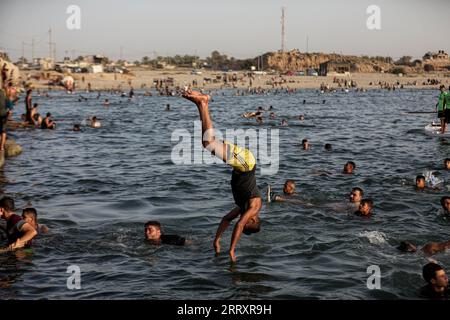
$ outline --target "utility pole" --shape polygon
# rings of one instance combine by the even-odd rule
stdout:
[[[35,44],[34,43],[34,38],[32,38],[32,52],[31,63],[34,63],[35,54],[34,53]]]
[[[283,53],[285,50],[285,7],[282,7],[281,24],[281,52]]]
[[[307,34],[306,41],[306,53],[310,52],[309,51],[309,38]]]
[[[49,57],[52,58],[52,32],[50,27],[48,32],[49,34]]]
[[[53,54],[54,62],[56,62],[56,42],[53,42]]]
[[[24,48],[25,44],[22,40],[22,58],[24,58],[24,53],[25,49]]]

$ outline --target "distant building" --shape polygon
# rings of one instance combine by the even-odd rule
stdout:
[[[330,60],[320,64],[319,69],[319,75],[321,76],[325,76],[330,73],[345,74],[352,72],[354,68],[353,67],[353,63],[349,61],[343,60]]]
[[[38,66],[39,69],[42,70],[46,71],[54,69],[55,65],[54,59],[46,57],[47,58],[35,58],[33,61],[33,65]]]
[[[449,55],[443,50],[439,50],[437,53],[433,52],[428,52],[423,56],[423,60],[449,60]]]

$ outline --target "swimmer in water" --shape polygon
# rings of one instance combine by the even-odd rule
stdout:
[[[450,215],[450,196],[443,196],[440,200],[440,202],[445,214],[448,215]]]
[[[170,111],[170,104],[167,104],[165,110],[166,111]]]
[[[426,186],[426,183],[425,176],[421,175],[418,175],[415,180],[416,191],[417,190],[424,190]]]
[[[430,262],[423,267],[423,272],[422,272],[424,280],[427,282],[427,285],[421,288],[420,292],[420,296],[426,298],[436,300],[440,300],[444,299],[446,300],[450,298],[450,292],[448,284],[448,278],[444,270],[441,266],[434,262]]]
[[[302,149],[304,150],[308,150],[310,149],[310,145],[308,140],[307,139],[303,139],[302,142]]]
[[[228,141],[223,141],[216,139],[213,125],[209,111],[209,105],[210,96],[193,91],[185,91],[182,96],[196,104],[202,124],[203,147],[222,160],[233,168],[231,183],[232,192],[236,207],[223,217],[220,223],[213,243],[216,255],[221,252],[220,240],[222,235],[234,219],[239,219],[233,230],[229,252],[230,258],[233,263],[237,260],[235,252],[237,244],[242,234],[249,235],[260,231],[260,220],[259,215],[262,204],[262,197],[256,182],[256,160],[253,154],[247,149],[241,148]]]
[[[301,121],[305,120],[305,119],[304,115],[300,115],[298,119]]]
[[[350,210],[354,210],[358,209],[361,203],[364,193],[362,189],[358,187],[354,187],[351,191],[349,197],[349,202],[348,209]]]
[[[356,164],[352,161],[348,161],[344,166],[343,173],[346,174],[353,174],[354,169],[356,168]]]
[[[313,205],[305,201],[298,199],[298,193],[296,193],[296,184],[294,180],[289,179],[285,181],[283,189],[283,195],[276,195],[270,194],[269,197],[269,202],[287,202],[297,204],[309,205],[311,206]]]
[[[283,119],[280,125],[283,126],[288,126],[288,123],[286,119]]]
[[[13,198],[7,197],[3,197],[0,201],[0,218],[6,220],[6,231],[8,238],[8,245],[6,248],[0,249],[1,252],[9,251],[25,247],[29,247],[31,244],[31,240],[37,235],[37,231],[29,223],[25,221],[19,216],[14,213],[15,207]]]
[[[56,127],[56,123],[50,118],[52,117],[51,113],[47,113],[45,118],[42,120],[41,125],[41,129],[55,129]]]
[[[450,170],[450,158],[446,158],[444,161],[444,167],[446,170]]]
[[[81,129],[80,124],[74,124],[72,131],[78,132],[82,130]]]
[[[186,239],[177,235],[167,235],[162,233],[161,224],[157,221],[149,221],[144,225],[145,236],[146,240],[153,244],[166,244],[173,245],[182,246],[190,243]]]
[[[103,105],[105,106],[109,106],[110,104],[109,99],[105,99]]]
[[[427,256],[431,256],[443,251],[444,251],[450,248],[450,241],[445,241],[447,242],[442,242],[440,243],[436,242],[432,242],[428,243],[421,248],[420,247],[420,252],[422,252]],[[396,248],[402,252],[407,253],[416,253],[417,251],[417,246],[411,242],[409,241],[404,241],[400,242],[400,245]]]
[[[35,208],[24,208],[22,212],[22,219],[31,225],[37,231],[38,235],[48,233],[49,230],[47,226],[38,223],[37,220],[37,212]]]
[[[326,143],[324,147],[325,150],[327,151],[331,151],[332,149],[332,145],[330,143]]]
[[[359,208],[354,214],[357,216],[364,217],[369,217],[372,215],[371,211],[374,205],[373,204],[373,200],[365,198],[367,199],[362,199],[360,203]]]
[[[96,117],[97,116],[93,116],[91,119],[91,124],[89,125],[93,128],[100,128],[101,126],[100,120],[99,122]]]

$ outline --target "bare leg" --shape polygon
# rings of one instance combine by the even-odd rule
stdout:
[[[215,139],[214,127],[209,113],[209,109],[208,105],[210,96],[193,91],[188,91],[183,94],[183,97],[193,102],[197,105],[199,111],[200,119],[202,123],[202,143],[204,148],[205,148],[217,157],[221,159],[225,162],[227,161],[227,146],[221,141]]]
[[[1,133],[0,146],[0,151],[4,151],[5,150],[6,138],[6,133]]]

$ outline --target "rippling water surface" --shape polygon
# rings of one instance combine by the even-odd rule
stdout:
[[[412,114],[407,112],[434,109],[437,91],[380,91],[320,94],[309,89],[289,95],[234,96],[232,91],[215,92],[210,108],[217,129],[279,129],[279,169],[276,175],[257,175],[258,183],[263,192],[269,183],[279,193],[285,179],[295,179],[301,196],[313,203],[314,207],[275,203],[262,206],[262,232],[251,236],[243,235],[238,245],[238,264],[231,266],[227,254],[231,233],[229,228],[222,239],[223,254],[218,257],[213,255],[212,240],[221,217],[234,207],[230,186],[230,168],[223,164],[201,165],[174,165],[171,160],[172,147],[171,134],[176,129],[186,129],[193,134],[197,111],[193,104],[178,97],[146,97],[139,95],[132,102],[110,95],[82,94],[89,99],[78,103],[78,96],[59,92],[51,93],[51,98],[34,97],[33,101],[40,103],[40,113],[51,112],[58,124],[56,131],[24,130],[10,133],[24,149],[23,154],[7,161],[2,172],[5,192],[15,197],[18,209],[31,205],[37,208],[41,222],[49,226],[51,232],[37,240],[32,254],[0,255],[0,298],[49,299],[302,299],[381,299],[416,298],[418,289],[422,286],[421,268],[427,261],[422,255],[398,253],[395,247],[402,240],[408,239],[420,245],[430,241],[450,240],[450,223],[442,215],[439,200],[449,190],[416,192],[412,185],[416,175],[432,169],[448,182],[450,174],[442,170],[443,159],[449,156],[450,145],[440,137],[425,134],[423,126],[435,118],[435,114]],[[194,243],[186,247],[152,246],[143,242],[143,223],[150,219],[161,221],[166,232],[187,237]],[[360,186],[375,203],[374,215],[370,220],[354,218],[333,208],[344,205],[353,186]],[[274,120],[265,119],[264,125],[257,127],[254,121],[241,118],[243,111],[252,111],[261,106],[273,106],[278,118]],[[366,284],[369,265],[379,265],[382,273],[381,290],[368,290]],[[67,290],[68,265],[78,265],[81,270],[81,290]],[[94,115],[101,119],[103,127],[99,129],[84,128],[82,133],[71,132],[72,125]],[[339,174],[347,160],[353,160],[357,166],[356,173],[350,177]],[[444,266],[450,266],[448,252],[433,257]],[[312,147],[307,153],[299,148],[303,137],[310,140]],[[100,104],[107,96],[112,103],[107,109]],[[324,152],[324,143],[333,144],[333,152]],[[289,127],[277,126],[283,117],[288,119]],[[314,175],[319,169],[331,172],[330,176]],[[301,123],[295,118],[304,113],[307,119]],[[23,106],[19,104],[14,112],[22,113]],[[163,111],[168,102],[172,111]]]

